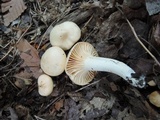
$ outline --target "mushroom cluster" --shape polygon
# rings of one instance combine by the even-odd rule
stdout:
[[[143,75],[138,77],[134,77],[135,71],[123,62],[114,59],[98,57],[98,53],[97,52],[91,44],[87,42],[80,42],[76,43],[80,38],[81,34],[81,30],[80,29],[75,23],[70,21],[67,21],[55,26],[51,31],[50,36],[50,42],[52,46],[53,47],[48,48],[42,56],[40,64],[42,69],[47,75],[52,76],[57,76],[61,74],[65,71],[67,75],[68,75],[72,82],[78,85],[85,85],[89,83],[93,79],[96,74],[97,71],[104,71],[108,72],[113,73],[121,77],[133,86],[137,87],[142,88],[145,86],[145,78]],[[44,87],[39,87],[39,92],[40,94],[45,96],[50,94],[51,90],[53,90],[53,84],[51,88],[49,91],[48,89],[48,94],[44,94],[41,89]],[[64,50],[70,50],[68,49],[72,48],[69,52],[67,58]],[[41,81],[41,78],[44,78],[44,75],[38,79],[38,82]],[[48,77],[45,82],[50,81],[52,80]],[[45,86],[47,88],[46,86],[50,84],[46,83]],[[41,84],[44,82],[41,82],[37,84]],[[38,85],[41,86],[43,85]]]
[[[75,23],[70,21],[67,21],[53,27],[53,28],[50,33],[50,42],[52,46],[53,47],[51,47],[45,51],[46,52],[42,55],[40,63],[41,68],[45,74],[39,76],[38,81],[38,90],[39,94],[43,96],[47,96],[50,95],[54,87],[52,79],[50,76],[57,76],[63,73],[65,68],[66,60],[66,55],[64,51],[70,49],[74,44],[76,42],[80,39],[81,33],[81,31],[79,27]]]

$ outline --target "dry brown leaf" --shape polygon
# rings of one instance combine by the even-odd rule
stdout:
[[[17,114],[19,119],[28,120],[32,120],[33,119],[30,114],[29,108],[26,107],[22,105],[19,104],[15,106],[15,110]],[[15,118],[15,120],[16,120],[16,119]]]
[[[28,79],[32,77],[32,75],[28,72],[27,71],[25,68],[24,70],[22,70],[17,74],[14,75],[15,78],[24,78]]]
[[[20,72],[18,76],[26,78],[27,75],[28,77],[28,73],[32,75],[30,76],[36,77],[34,78],[38,78],[40,74],[41,76],[42,72],[40,68],[40,59],[38,53],[38,51],[32,46],[26,41],[28,40],[22,40],[17,44],[17,48],[20,52],[20,56],[22,60],[23,58],[24,62],[24,63],[20,66],[26,70],[22,71],[26,73],[21,74]]]
[[[144,101],[144,103],[146,107],[149,114],[149,116],[150,120],[156,120],[157,119],[158,120],[160,117],[156,110],[153,108],[151,106],[147,101]]]
[[[8,26],[10,23],[11,22],[17,18],[23,13],[26,8],[26,7],[23,0],[11,0],[7,2],[1,4],[1,7],[2,13],[7,12],[4,16],[3,14],[4,24],[4,25]]]
[[[64,100],[62,98],[61,100],[55,103],[55,109],[59,111],[63,106],[64,102]]]
[[[14,75],[14,76],[16,79],[16,81],[14,83],[17,87],[22,89],[23,88],[27,85],[31,85],[32,79],[30,79],[32,76],[33,75],[28,72],[26,71],[28,70],[23,69],[25,70],[20,71],[19,73]]]

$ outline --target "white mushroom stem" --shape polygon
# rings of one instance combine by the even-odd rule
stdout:
[[[84,62],[84,68],[85,70],[96,71],[104,71],[108,72],[113,73],[121,77],[129,83],[134,86],[137,87],[143,88],[145,85],[145,79],[144,81],[145,77],[143,76],[138,77],[140,78],[135,78],[131,75],[135,73],[135,71],[134,70],[124,63],[117,60],[112,59],[108,58],[106,58],[90,56],[91,57],[87,57]]]

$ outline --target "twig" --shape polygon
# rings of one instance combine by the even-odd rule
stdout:
[[[42,36],[41,39],[37,48],[37,50],[39,50],[42,43],[44,39],[48,33],[48,31],[52,28],[52,24],[55,22],[52,22],[45,32]]]
[[[62,94],[49,103],[44,109],[44,112],[46,110],[57,101],[62,98],[65,94],[64,92],[63,94]]]
[[[17,42],[15,43],[18,44],[22,38],[26,33],[32,25],[31,23],[26,30],[24,32],[19,38]]]
[[[129,21],[122,10],[117,6],[117,8],[124,16],[124,17],[128,24],[131,29],[131,30],[133,33],[136,39],[139,43],[145,50],[154,60],[160,67],[160,64],[158,60],[156,58],[146,47],[141,41],[138,37],[136,33],[134,28]]]
[[[4,69],[11,65],[13,63],[15,56],[12,57],[14,58],[10,61],[11,62],[6,65],[0,68],[0,70]]]
[[[15,48],[13,47],[11,47],[9,51],[0,59],[0,62],[8,56],[10,52]]]
[[[102,79],[98,80],[85,86],[80,88],[81,89],[79,89],[74,92],[78,92],[92,85],[96,84],[101,81],[101,80]]]
[[[145,46],[140,40],[137,35],[133,27],[127,18],[126,20],[128,23],[136,39],[140,44],[146,51],[155,61],[160,67],[160,64],[158,60],[156,58]]]
[[[0,62],[9,55],[9,54],[14,48],[15,47],[11,47],[9,51],[0,59]],[[16,43],[17,45],[19,42],[25,34],[27,32],[31,26],[31,24],[20,37]]]
[[[0,45],[0,47],[2,47],[4,49],[11,44],[12,40],[9,42],[4,46]]]
[[[33,116],[37,119],[35,120],[47,120],[42,118],[41,118],[35,115]]]
[[[159,57],[160,55],[160,54],[158,50],[150,43],[140,36],[139,37],[139,38],[148,44],[158,55]]]
[[[0,76],[0,78],[4,78],[8,76],[13,70],[15,70],[18,65],[22,64],[23,61],[20,61],[20,62],[10,69],[9,70],[5,75]]]

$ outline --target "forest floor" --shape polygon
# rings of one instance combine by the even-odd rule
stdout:
[[[160,68],[159,64],[160,56],[160,14],[149,15],[150,10],[146,9],[146,4],[144,0],[127,0],[131,2],[126,3],[121,0],[92,0],[26,0],[24,10],[18,18],[13,21],[6,21],[3,19],[0,20],[0,120],[82,120],[156,120],[160,119],[160,109],[154,105],[149,101],[149,95],[155,91],[159,91],[160,85]],[[39,96],[37,80],[38,76],[43,73],[40,67],[40,60],[45,50],[52,46],[49,41],[49,33],[54,26],[65,21],[74,21],[81,29],[82,36],[79,41],[83,41],[91,43],[98,52],[99,56],[104,57],[113,58],[122,61],[135,70],[137,74],[146,76],[146,86],[143,88],[139,88],[129,85],[128,83],[118,76],[110,73],[102,72],[98,72],[94,80],[87,85],[83,86],[79,86],[71,82],[71,81],[65,72],[57,77],[52,77],[53,81],[56,85],[53,91],[48,97]],[[4,2],[0,2],[1,8],[10,0],[1,0]],[[13,18],[12,11],[7,11],[1,16],[3,17],[10,12]],[[138,43],[137,35],[142,44]],[[67,54],[69,50],[64,52]],[[143,48],[146,47],[148,51]],[[134,30],[131,29],[132,26]]]

